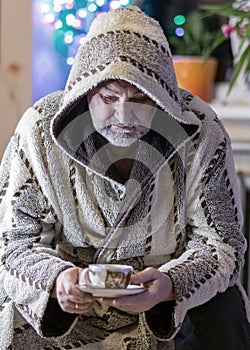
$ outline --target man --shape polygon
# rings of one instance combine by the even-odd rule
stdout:
[[[158,23],[144,14],[136,7],[126,7],[98,16],[79,50],[64,91],[47,96],[39,101],[24,114],[9,145],[2,163],[0,183],[1,251],[1,316],[3,321],[0,333],[2,349],[105,349],[159,350],[164,349],[216,349],[239,350],[248,349],[250,344],[249,314],[247,297],[239,282],[239,275],[246,246],[241,230],[241,215],[240,202],[229,139],[223,127],[212,110],[198,98],[178,88],[167,41]],[[83,268],[92,262],[130,264],[136,272],[131,279],[134,284],[143,284],[146,289],[140,294],[122,296],[118,298],[96,297],[78,289]]]

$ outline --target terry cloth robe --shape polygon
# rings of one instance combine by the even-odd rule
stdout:
[[[48,95],[26,111],[19,123],[2,160],[0,175],[0,304],[0,349],[25,350],[65,349],[104,350],[165,350],[173,348],[173,340],[181,326],[188,310],[205,303],[231,286],[237,285],[244,301],[248,317],[248,299],[238,280],[247,244],[241,231],[242,219],[239,193],[229,138],[214,112],[201,100],[178,88],[168,45],[164,34],[157,22],[146,17],[138,8],[130,7],[98,16],[79,50],[64,91]],[[151,266],[171,276],[176,300],[162,303],[143,313],[123,312],[96,302],[88,313],[80,316],[63,312],[55,299],[49,297],[59,273],[73,266],[85,267],[91,262],[131,264],[137,272]],[[101,82],[114,78],[128,81],[156,101],[157,108],[150,131],[138,141],[138,151],[128,181],[123,181],[112,162],[107,157],[108,143],[94,130],[85,96]]]
[[[8,349],[14,332],[13,349],[71,349],[86,345],[86,349],[99,349],[131,349],[161,349],[163,341],[167,350],[171,343],[165,341],[172,339],[180,327],[188,309],[204,303],[236,282],[247,304],[247,299],[239,283],[239,274],[245,249],[245,241],[240,231],[241,217],[238,194],[229,141],[223,127],[215,115],[199,99],[186,95],[190,107],[195,111],[204,111],[197,113],[197,128],[192,124],[190,134],[179,146],[160,149],[160,145],[153,145],[161,154],[156,164],[140,169],[140,164],[147,164],[142,158],[134,171],[135,180],[126,185],[113,178],[117,174],[109,169],[99,169],[109,172],[110,176],[97,171],[102,153],[93,162],[93,151],[99,152],[89,136],[77,151],[75,158],[69,155],[70,149],[63,149],[52,137],[49,127],[54,114],[55,104],[59,105],[62,94],[56,93],[40,101],[26,112],[19,124],[5,154],[1,169],[1,290],[1,343],[1,349]],[[79,317],[62,312],[54,299],[49,296],[56,278],[61,271],[72,266],[84,266],[94,262],[129,263],[138,271],[150,265],[171,276],[177,301],[161,304],[147,312],[140,314],[126,313],[96,303],[90,313]],[[150,152],[147,141],[155,138],[148,134],[141,151]],[[87,153],[91,154],[91,167],[83,164]],[[60,143],[66,142],[71,131],[67,131]],[[80,126],[73,123],[72,129]],[[149,170],[156,169],[153,175]],[[179,139],[171,141],[178,143]]]

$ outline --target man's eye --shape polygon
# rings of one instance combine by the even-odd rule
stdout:
[[[131,102],[142,103],[146,103],[151,100],[150,99],[147,95],[140,95],[142,96],[137,96],[133,98],[130,99]]]
[[[101,95],[101,97],[104,102],[104,103],[108,104],[113,103],[117,101],[117,98],[114,96],[105,96]]]

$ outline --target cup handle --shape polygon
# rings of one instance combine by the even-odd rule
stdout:
[[[88,268],[84,268],[82,272],[81,273],[81,282],[84,284],[89,285],[87,286],[91,287],[91,283],[89,279],[89,270]]]

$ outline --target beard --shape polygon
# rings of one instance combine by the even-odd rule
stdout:
[[[127,124],[128,125],[120,124],[112,124],[101,129],[97,129],[97,132],[103,136],[109,143],[117,147],[128,147],[130,146],[143,136],[148,133],[149,129],[148,127],[139,125],[135,125]]]

